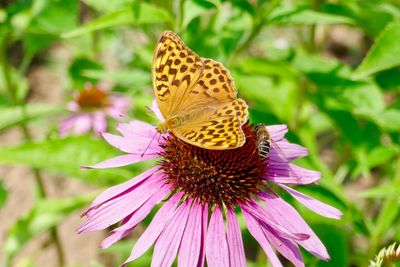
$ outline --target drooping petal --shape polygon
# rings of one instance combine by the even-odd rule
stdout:
[[[109,96],[109,101],[111,102],[111,106],[106,109],[107,114],[113,118],[117,120],[120,120],[124,118],[127,112],[131,105],[132,104],[130,99],[123,96],[114,94],[114,95]]]
[[[91,205],[90,206],[87,210],[87,211],[105,202],[110,200],[115,197],[130,189],[131,190],[135,189],[135,188],[139,183],[148,178],[158,171],[160,169],[159,165],[151,168],[137,176],[123,183],[114,186],[107,189],[95,198]],[[85,215],[86,213],[82,214]]]
[[[273,267],[283,267],[281,263],[264,234],[256,218],[255,218],[249,213],[244,209],[242,209],[242,213],[244,217],[247,227],[250,233],[257,241],[261,246],[266,254]]]
[[[153,154],[161,152],[161,148],[157,142],[151,142],[151,139],[143,138],[128,138],[115,135],[107,133],[102,133],[103,138],[111,145],[120,150],[126,153],[134,154],[138,154],[140,155],[144,153],[147,154]]]
[[[306,233],[310,238],[303,240],[296,240],[297,244],[298,243],[311,253],[321,259],[326,260],[330,258],[327,252],[325,247],[319,239],[308,225],[293,207],[280,198],[274,195],[269,194],[265,192],[260,192],[260,197],[264,202],[266,206],[263,210],[272,217],[280,223],[285,228],[292,232],[299,232]]]
[[[75,122],[79,116],[77,113],[76,115],[72,115],[61,122],[59,128],[59,133],[61,137],[65,137],[70,131],[74,126]]]
[[[286,140],[283,140],[279,142],[274,142],[272,143],[269,155],[269,160],[279,162],[289,162],[298,158],[304,157],[308,155],[308,150],[305,148],[299,145],[287,142]]]
[[[321,177],[321,173],[316,171],[305,169],[292,164],[286,163],[279,163],[272,161],[268,161],[268,170],[267,175],[263,177],[268,181],[275,183],[304,184],[309,184],[314,182]]]
[[[80,114],[76,119],[75,123],[74,124],[74,128],[73,130],[74,134],[83,134],[89,132],[90,129],[92,125],[92,120],[90,114]]]
[[[190,208],[191,201],[188,200],[179,206],[170,222],[164,227],[164,229],[158,238],[155,245],[153,256],[151,264],[152,267],[170,267],[174,261],[179,247],[181,244],[182,237],[186,226],[188,217],[190,212]]]
[[[197,266],[201,261],[200,256],[200,252],[202,244],[202,206],[199,202],[194,202],[192,207],[182,239],[178,255],[178,266],[182,267],[189,266]]]
[[[200,259],[199,264],[195,267],[203,267],[205,262],[206,247],[208,219],[208,204],[206,203],[204,204],[202,204],[202,222],[201,226],[202,230],[201,235],[201,242],[200,255]]]
[[[137,210],[125,221],[118,227],[113,230],[111,235],[102,241],[101,248],[106,248],[118,241],[132,231],[134,227],[142,221],[151,211],[154,207],[156,205],[167,196],[170,191],[169,186],[164,186],[156,192]]]
[[[144,232],[137,241],[129,257],[124,264],[125,264],[136,259],[145,253],[155,241],[159,236],[163,230],[165,226],[171,219],[175,213],[176,206],[177,206],[183,194],[184,193],[177,193],[169,199],[160,209],[156,214],[150,224]]]
[[[119,197],[106,202],[96,209],[90,210],[86,213],[87,221],[80,226],[78,230],[78,233],[86,232],[104,229],[121,220],[135,211],[153,194],[162,187],[165,183],[162,178],[162,175],[158,174],[154,174],[150,177],[141,183],[138,187],[123,194]],[[129,202],[129,205],[125,204]]]
[[[233,209],[229,206],[227,214],[227,238],[229,253],[230,267],[246,267],[246,261],[241,232],[239,224],[235,213]]]
[[[292,262],[295,267],[302,267],[305,265],[304,264],[301,253],[297,244],[291,240],[285,239],[279,236],[274,230],[270,229],[267,225],[263,225],[262,229],[265,235],[274,248],[279,251],[280,255],[281,254],[290,261]]]
[[[218,205],[212,213],[208,228],[206,246],[206,253],[207,265],[210,267],[214,267],[229,266],[229,254],[228,247],[225,235],[224,226],[223,216],[222,215],[221,209]]]
[[[136,163],[156,158],[160,156],[159,154],[148,154],[146,153],[142,155],[138,154],[128,154],[115,157],[90,166],[83,166],[80,168],[87,169],[103,169],[119,167],[125,166]]]
[[[93,124],[93,131],[94,129],[95,134],[99,135],[107,130],[107,120],[105,114],[102,112],[97,112],[92,115]]]
[[[340,219],[340,218],[343,214],[342,212],[335,208],[317,200],[291,188],[282,184],[278,185],[286,190],[289,193],[300,202],[310,209],[311,210],[320,215],[326,217],[336,219]]]
[[[283,124],[279,125],[271,125],[267,126],[267,129],[269,133],[272,140],[276,142],[281,140],[283,139],[285,134],[288,132],[288,128],[287,125]]]
[[[248,202],[250,203],[240,205],[243,211],[244,210],[253,216],[253,217],[258,219],[259,221],[264,222],[268,225],[283,237],[288,239],[297,240],[304,240],[308,238],[310,236],[303,232],[299,231],[291,231],[280,224],[278,220],[265,211],[258,203],[254,202]]]
[[[128,123],[119,123],[117,126],[117,130],[125,137],[134,139],[139,137],[146,138],[151,138],[157,133],[154,126],[145,122],[137,120],[133,120]]]

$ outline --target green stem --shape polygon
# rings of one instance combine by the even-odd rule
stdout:
[[[5,78],[6,88],[10,98],[11,102],[16,105],[20,104],[22,106],[23,112],[24,117],[26,117],[25,102],[17,99],[15,87],[12,78],[10,71],[13,68],[9,65],[6,53],[8,47],[7,36],[6,36],[0,48],[0,62],[2,66],[2,71]],[[64,265],[65,259],[63,249],[58,233],[57,227],[55,226],[49,229],[51,239],[55,246],[57,251],[58,263],[60,267]],[[40,170],[36,168],[31,168],[34,175],[36,184],[38,188],[40,198],[46,198],[47,196],[46,190]],[[25,141],[31,142],[32,138],[29,130],[26,124],[22,123],[20,127],[24,137]]]

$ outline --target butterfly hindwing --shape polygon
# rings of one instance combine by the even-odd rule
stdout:
[[[200,119],[193,118],[193,121],[171,130],[177,137],[190,144],[209,149],[219,150],[236,148],[242,146],[245,142],[245,136],[241,128],[241,127],[247,120],[248,113],[247,112],[247,105],[243,99],[236,99],[231,102],[221,106],[211,115],[207,117],[203,117]]]

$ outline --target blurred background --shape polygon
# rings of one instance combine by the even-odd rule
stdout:
[[[303,251],[306,266],[367,266],[381,248],[400,240],[400,161],[399,146],[400,112],[400,1],[312,0],[247,0],[166,0],[145,1],[127,0],[0,0],[0,266],[32,267],[37,266],[118,266],[129,254],[135,240],[151,220],[151,215],[125,239],[105,251],[98,248],[107,231],[76,236],[75,230],[82,221],[79,215],[95,196],[105,188],[131,178],[153,164],[148,162],[122,168],[103,170],[81,170],[78,166],[96,163],[121,153],[91,133],[61,137],[58,131],[59,123],[72,113],[66,108],[68,102],[88,84],[97,85],[107,91],[119,93],[131,99],[132,103],[125,121],[135,118],[154,123],[156,119],[147,111],[152,102],[151,71],[153,50],[161,33],[167,29],[176,31],[189,47],[201,56],[219,60],[231,71],[240,96],[249,102],[251,123],[288,124],[290,131],[287,139],[307,147],[310,155],[295,164],[321,171],[323,175],[318,184],[297,189],[340,209],[345,214],[339,222],[313,214],[284,194],[284,198],[296,207],[326,245],[332,259],[328,262],[322,262]],[[249,267],[268,266],[266,256],[245,229],[243,233]],[[128,266],[150,266],[152,251]],[[115,120],[110,118],[108,131],[115,132]]]

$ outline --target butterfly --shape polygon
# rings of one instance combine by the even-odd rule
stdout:
[[[268,131],[266,126],[262,124],[257,124],[255,128],[256,134],[256,144],[259,155],[262,160],[267,159],[269,155],[271,146],[271,137]]]
[[[233,80],[228,70],[220,63],[211,59],[202,58],[188,48],[175,33],[165,30],[158,42],[154,53],[152,73],[154,93],[157,103],[165,121],[157,126],[157,131],[161,133],[171,132],[178,138],[197,147],[214,150],[234,149],[242,146],[247,141],[241,127],[248,119],[248,107],[245,101],[237,97],[237,90],[233,84]]]

